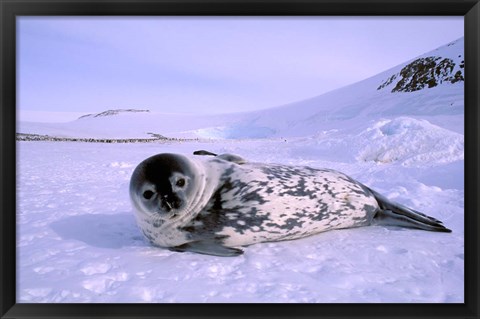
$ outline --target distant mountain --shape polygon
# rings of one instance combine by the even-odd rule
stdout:
[[[129,113],[146,112],[150,112],[150,110],[127,109],[113,109],[115,110],[110,110],[104,111],[100,113],[83,115],[84,116],[79,117],[79,119],[85,118],[110,116],[117,115],[121,113]]]
[[[67,137],[108,138],[144,138],[156,135],[175,138],[201,138],[224,139],[261,138],[285,138],[309,136],[321,137],[328,132],[338,131],[353,134],[363,132],[371,123],[386,119],[393,119],[401,116],[414,117],[420,120],[426,120],[434,125],[463,134],[464,98],[464,38],[452,42],[362,81],[309,99],[261,111],[216,115],[194,115],[157,113],[142,109],[128,109],[110,110],[95,114],[89,114],[69,123],[38,123],[20,122],[18,133],[23,133]]]

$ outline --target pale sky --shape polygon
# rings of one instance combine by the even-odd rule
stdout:
[[[149,109],[153,111],[180,113],[209,113],[246,111],[277,106],[309,98],[367,78],[461,37],[465,34],[463,16],[453,17],[19,17],[17,25],[18,111],[37,111],[90,113],[119,108]]]

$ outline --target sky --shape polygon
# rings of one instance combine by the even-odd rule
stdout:
[[[313,97],[372,76],[463,36],[464,32],[463,16],[453,17],[18,17],[17,22],[17,108],[20,120],[39,121],[63,121],[70,117],[112,109],[133,108],[168,113],[225,113],[254,110],[278,106]]]

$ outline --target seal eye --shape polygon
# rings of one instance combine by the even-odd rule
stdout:
[[[148,200],[151,199],[154,194],[152,191],[148,190],[143,193],[143,197]]]
[[[185,186],[185,179],[181,178],[176,182],[176,184],[178,187],[182,187]]]

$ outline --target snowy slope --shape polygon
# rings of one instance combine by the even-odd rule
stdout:
[[[224,137],[233,138],[240,136],[244,128],[270,131],[270,136],[280,137],[301,136],[316,134],[324,130],[349,128],[354,129],[357,124],[363,127],[369,126],[363,124],[375,119],[409,115],[427,119],[432,123],[461,133],[458,126],[463,126],[464,101],[464,81],[453,82],[445,81],[431,88],[426,87],[420,90],[409,92],[392,92],[392,90],[402,78],[399,73],[415,61],[428,57],[439,58],[440,63],[444,59],[451,59],[454,66],[453,72],[464,72],[461,67],[463,59],[464,43],[462,38],[365,80],[310,99],[251,114],[247,119],[235,125],[239,129],[233,132],[231,127],[226,129]],[[380,89],[378,88],[392,76],[396,76],[394,81]],[[359,118],[365,122],[359,124]],[[444,120],[447,115],[449,120]]]
[[[436,77],[437,85],[413,91],[392,91],[401,80],[402,70],[418,59],[432,56],[453,59],[453,75],[459,70],[464,43],[461,39],[366,80],[308,100],[260,112],[231,115],[193,116],[147,112],[108,112],[101,116],[92,115],[67,123],[19,123],[19,132],[80,137],[149,137],[149,133],[171,136],[197,136],[211,138],[197,141],[171,141],[131,144],[111,144],[39,141],[17,142],[17,302],[160,302],[297,302],[316,303],[349,302],[462,303],[464,299],[464,179],[463,82]],[[163,152],[190,154],[199,148],[218,153],[234,153],[253,161],[338,169],[392,199],[443,221],[453,232],[448,234],[379,226],[331,231],[299,240],[259,244],[245,248],[245,254],[232,259],[188,253],[178,253],[150,246],[136,225],[128,193],[129,178],[136,165],[149,156]],[[423,74],[426,83],[434,83]]]
[[[360,126],[364,129],[369,126],[372,119],[391,118],[401,115],[406,116],[411,115],[428,120],[433,124],[461,133],[460,129],[463,125],[463,95],[464,89],[463,80],[451,81],[459,71],[463,79],[463,62],[464,40],[462,38],[365,80],[310,99],[278,107],[255,112],[218,115],[187,115],[170,113],[140,112],[123,112],[106,116],[90,116],[66,123],[42,123],[20,122],[18,132],[23,133],[45,134],[66,137],[93,137],[124,138],[149,137],[149,132],[170,137],[239,138],[291,137],[317,134],[323,131],[343,127],[355,129],[361,118]],[[434,66],[432,70],[436,85],[429,89],[428,84],[431,79],[426,71],[419,72],[419,62],[427,58],[432,59]],[[398,83],[403,81],[405,87],[418,86],[422,79],[426,84],[421,89],[391,92]],[[423,74],[413,80],[401,77],[405,70],[410,70],[406,74]]]

